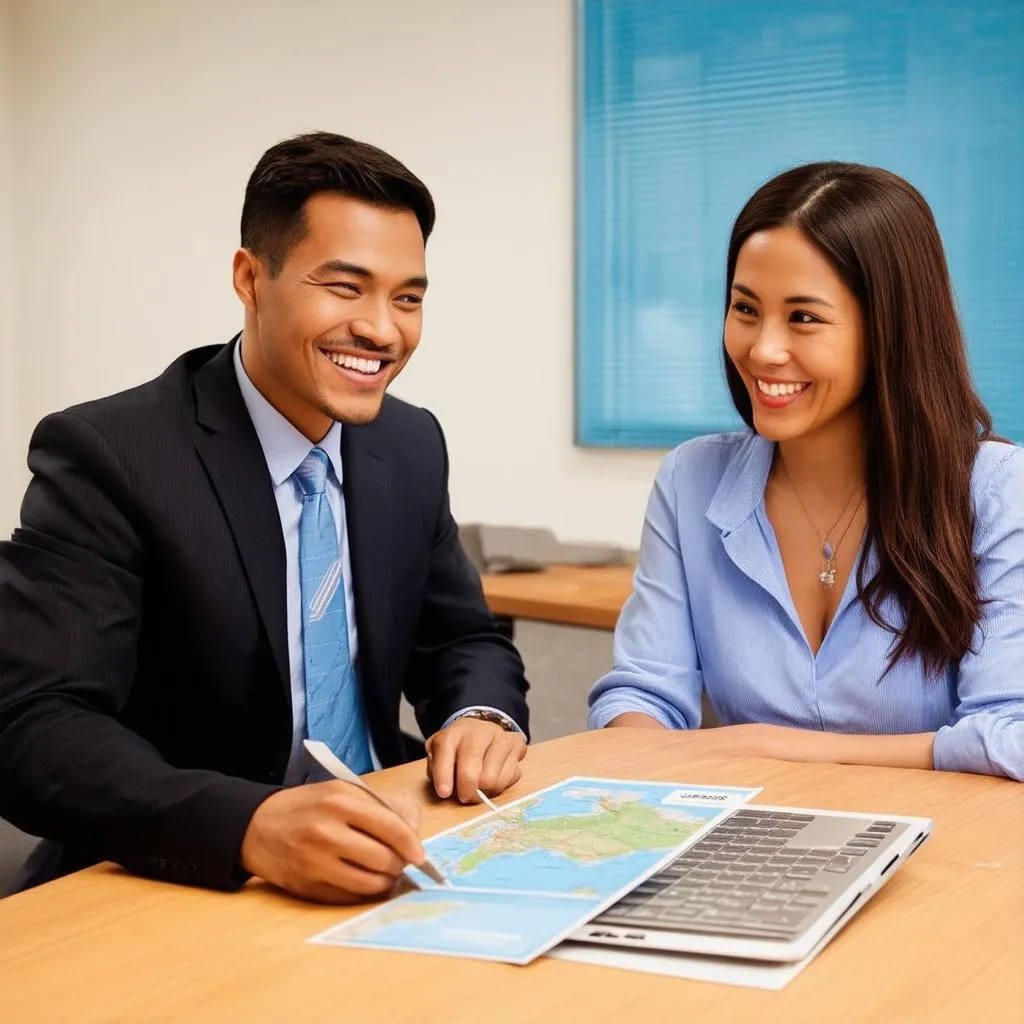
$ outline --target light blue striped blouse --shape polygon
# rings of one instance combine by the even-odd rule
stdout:
[[[666,457],[657,476],[647,512],[634,588],[615,629],[614,669],[594,686],[590,696],[590,726],[599,729],[624,712],[642,712],[673,728],[695,728],[700,724],[702,687],[723,724],[758,722],[841,733],[901,734],[935,732],[933,752],[935,768],[993,774],[1024,780],[1024,449],[992,441],[980,446],[973,473],[972,492],[976,513],[975,546],[982,597],[987,601],[974,650],[940,679],[928,678],[918,657],[903,659],[882,679],[894,636],[871,622],[857,597],[855,570],[816,657],[809,646],[792,601],[775,535],[765,510],[764,492],[775,446],[753,432],[707,436],[682,445]],[[892,598],[882,608],[886,620],[899,626],[904,616]],[[869,575],[875,555],[867,552]]]

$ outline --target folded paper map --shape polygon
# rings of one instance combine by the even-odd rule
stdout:
[[[760,790],[575,777],[464,823],[425,842],[429,858],[447,875],[452,887],[439,887],[414,869],[409,869],[422,890],[405,894],[312,938],[311,942],[473,957],[523,964],[537,957],[666,864],[711,827],[724,813],[752,798]]]

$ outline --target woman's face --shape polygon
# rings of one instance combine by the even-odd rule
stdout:
[[[749,392],[756,432],[769,439],[781,442],[809,435],[857,408],[868,368],[859,303],[824,256],[794,227],[779,227],[752,234],[739,249],[724,332],[726,351]]]

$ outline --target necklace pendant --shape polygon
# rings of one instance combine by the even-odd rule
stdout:
[[[819,581],[824,588],[828,590],[833,589],[836,583],[836,571],[833,567],[819,572],[818,577]]]
[[[831,563],[835,556],[834,548],[830,542],[826,541],[823,545],[822,552],[823,557],[826,563]]]

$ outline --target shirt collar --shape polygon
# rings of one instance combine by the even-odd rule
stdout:
[[[264,454],[275,489],[289,479],[309,453],[314,445],[263,396],[250,379],[241,361],[241,337],[234,346],[233,361],[238,385]],[[343,478],[341,452],[341,424],[335,421],[326,435],[316,446],[324,450],[328,456],[339,485]]]
[[[731,459],[725,470],[705,515],[707,519],[724,533],[730,532],[748,519],[763,502],[765,488],[773,459],[776,444],[751,431]]]

